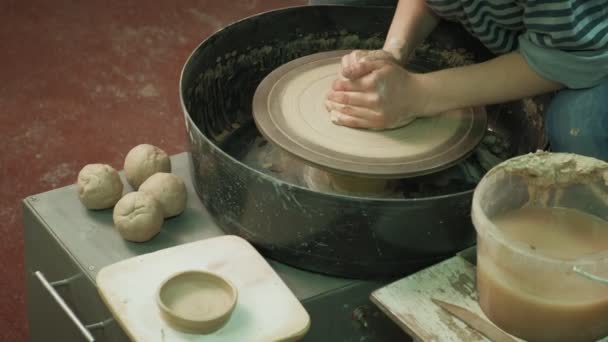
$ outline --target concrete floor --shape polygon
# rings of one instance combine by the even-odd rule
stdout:
[[[130,148],[140,143],[152,143],[173,154],[186,150],[185,130],[178,95],[178,81],[180,70],[191,51],[205,38],[220,28],[238,19],[275,8],[304,4],[304,0],[229,0],[143,1],[139,0],[105,1],[36,0],[28,1],[4,0],[0,2],[0,125],[0,223],[0,341],[27,341],[24,283],[23,227],[20,202],[24,197],[73,183],[80,169],[87,163],[102,162],[121,170],[124,157]]]

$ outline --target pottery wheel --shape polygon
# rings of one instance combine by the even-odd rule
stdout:
[[[339,71],[341,57],[351,51],[342,50],[314,54],[297,59],[283,65],[271,72],[259,85],[254,96],[253,105],[254,119],[259,130],[268,140],[290,153],[316,166],[330,171],[368,177],[393,178],[404,178],[431,173],[451,166],[469,155],[482,139],[486,129],[487,120],[484,108],[469,108],[447,112],[431,118],[421,118],[404,127],[388,130],[376,130],[358,129],[340,126],[331,122],[329,114],[324,106],[324,99]]]

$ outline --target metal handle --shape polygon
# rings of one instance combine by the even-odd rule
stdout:
[[[47,281],[43,274],[39,271],[35,271],[34,273],[41,283],[54,299],[56,302],[68,316],[73,322],[88,342],[94,342],[95,339],[88,329],[82,324],[78,318],[63,299],[58,293],[53,286],[53,285]],[[69,282],[71,279],[62,280],[52,284],[60,285],[64,285]]]
[[[608,279],[606,278],[595,275],[582,269],[577,266],[573,266],[573,271],[578,274],[590,280],[594,281],[608,285]]]

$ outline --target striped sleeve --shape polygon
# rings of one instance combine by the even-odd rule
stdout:
[[[608,76],[608,0],[527,0],[523,19],[526,30],[519,38],[519,50],[531,67],[542,76],[551,80],[559,82],[570,88],[584,88],[596,85]]]

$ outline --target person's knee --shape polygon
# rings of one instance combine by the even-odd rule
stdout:
[[[557,94],[545,112],[545,121],[551,150],[557,152],[567,152],[585,155],[601,159],[608,160],[608,79],[596,87],[582,90],[563,90]]]

